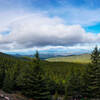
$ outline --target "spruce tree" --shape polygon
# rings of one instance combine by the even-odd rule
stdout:
[[[82,76],[82,88],[81,89],[82,97],[86,97],[90,98],[91,97],[90,88],[89,87],[90,83],[89,70],[89,66],[91,65],[86,66],[86,67]]]
[[[54,95],[56,91],[57,85],[55,81],[49,78],[48,77],[49,76],[44,76],[48,78],[46,78],[46,80],[48,83],[49,90],[51,95]]]
[[[96,46],[93,51],[91,55],[91,62],[93,65],[97,65],[100,64],[100,53],[97,46]]]
[[[35,57],[36,63],[37,65],[40,61],[40,59],[38,51],[36,51]]]
[[[70,78],[68,82],[66,87],[64,100],[66,100],[70,97],[75,98],[80,96],[81,94],[81,74],[79,70],[78,70],[76,74],[75,72],[72,68]]]
[[[16,67],[15,66],[11,68],[10,68],[5,71],[5,78],[3,84],[3,90],[7,92],[11,92],[14,91],[16,82],[16,77],[15,79],[16,73]]]
[[[96,46],[91,55],[91,64],[89,64],[89,65],[86,72],[85,73],[84,78],[83,76],[85,84],[83,85],[85,86],[84,89],[87,90],[88,94],[89,92],[88,96],[91,98],[100,98],[100,53],[97,46]]]
[[[100,77],[100,64],[99,66],[100,62],[100,53],[97,46],[96,46],[92,53],[91,58],[91,66],[89,67],[90,69],[89,76],[90,74],[89,78],[90,76],[90,83],[91,81],[89,88],[91,89],[91,93],[93,97],[94,98],[98,98],[100,94],[99,92],[100,92],[99,90],[100,86],[99,87],[100,83],[99,85]]]
[[[23,73],[22,72],[18,79],[18,85],[22,88],[23,94],[27,96],[28,97],[30,97],[36,100],[50,100],[51,98],[50,92],[49,90],[48,83],[44,76],[44,73],[41,67],[40,66],[39,61],[39,57],[38,52],[35,57],[36,57],[36,61],[34,66],[28,67],[25,69]]]
[[[0,65],[0,88],[4,87],[3,86],[3,82],[5,77],[5,67],[2,65]]]

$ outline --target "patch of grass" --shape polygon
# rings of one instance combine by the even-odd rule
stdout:
[[[89,63],[90,61],[90,54],[82,54],[80,55],[74,55],[65,57],[61,57],[51,58],[47,59],[47,61],[54,62],[67,62],[80,63]]]

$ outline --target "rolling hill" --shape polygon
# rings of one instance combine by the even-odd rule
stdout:
[[[19,96],[19,94],[22,92],[19,90],[18,89],[16,93],[16,89],[14,85],[13,86],[13,82],[16,86],[20,83],[21,82],[16,80],[19,79],[20,79],[21,75],[23,75],[23,72],[24,70],[27,76],[27,72],[31,70],[35,65],[35,60],[32,58],[23,57],[19,57],[8,55],[4,53],[0,53],[0,79],[1,77],[0,82],[2,83],[0,83],[2,87],[1,92],[3,88],[4,93],[3,91],[3,93],[5,96],[6,92],[7,91],[11,91],[13,93],[11,94],[7,94],[10,99],[17,100],[16,98],[18,98],[18,100],[23,100],[27,100],[26,96],[25,99],[24,99],[22,95]],[[71,74],[72,68],[75,73],[77,73],[79,70],[82,74],[87,66],[87,63],[81,63],[65,62],[61,61],[57,62],[56,61],[50,62],[51,61],[40,60],[39,66],[43,69],[44,74],[47,80],[51,82],[49,83],[55,87],[54,90],[55,88],[54,92],[57,88],[60,94],[61,92],[59,91],[63,91],[63,93],[65,89],[65,85],[67,81],[68,81]],[[7,77],[2,77],[4,75]],[[15,99],[12,98],[14,97]],[[72,57],[71,55],[70,57]],[[18,81],[19,83],[17,83]],[[86,58],[86,55],[85,56]],[[12,88],[9,88],[10,87]]]
[[[64,57],[58,57],[46,59],[47,61],[54,62],[67,62],[80,63],[89,63],[90,61],[90,54],[82,54],[78,55],[72,55]]]
[[[84,63],[73,63],[72,61],[68,62],[65,62],[59,59],[59,62],[56,62],[55,60],[52,62],[48,60],[48,61],[43,60],[42,59],[40,63],[41,67],[43,67],[44,70],[47,75],[49,75],[52,79],[55,78],[54,80],[58,80],[63,79],[61,80],[65,79],[66,74],[70,72],[70,71],[73,66],[76,71],[78,69],[83,70],[84,66],[86,66],[86,64]],[[24,68],[27,66],[32,66],[30,65],[34,66],[33,58],[19,57],[8,55],[4,53],[0,53],[0,65],[4,65],[6,69],[7,68],[9,67],[10,68],[16,66],[20,67],[21,68],[25,67]],[[55,59],[56,58],[49,58],[51,59]],[[69,56],[72,57],[74,56]]]

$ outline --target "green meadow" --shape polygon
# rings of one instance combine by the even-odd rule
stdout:
[[[47,61],[52,62],[65,62],[78,63],[89,63],[90,61],[90,57],[91,59],[90,54],[82,54],[80,55],[75,55],[63,57],[59,57],[51,58],[47,59]]]

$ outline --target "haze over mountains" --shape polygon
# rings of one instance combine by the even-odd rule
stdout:
[[[49,50],[39,50],[39,54],[41,59],[44,59],[58,57],[62,57],[66,56],[77,55],[84,54],[91,53],[91,50],[87,50],[83,49],[75,50],[74,51],[70,49],[66,50],[55,50],[51,49]],[[19,57],[21,56],[34,57],[34,55],[36,51],[37,50],[34,50],[30,52],[17,52],[19,53],[13,52],[6,52],[6,54],[13,55]]]

